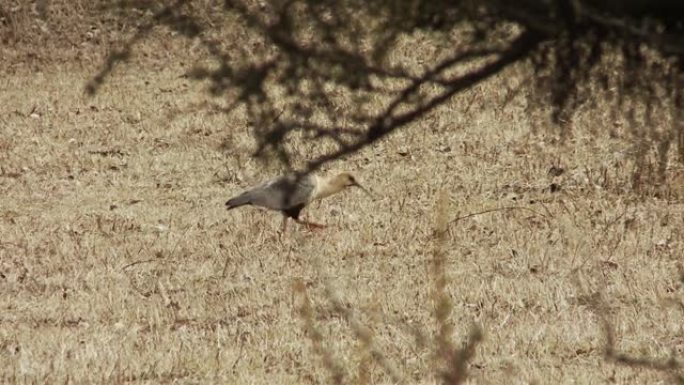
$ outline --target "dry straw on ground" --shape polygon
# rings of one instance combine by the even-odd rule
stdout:
[[[477,87],[399,133],[329,168],[352,170],[381,197],[373,200],[349,192],[309,208],[309,215],[334,225],[318,235],[296,230],[281,242],[276,235],[281,217],[258,209],[227,212],[222,207],[227,197],[280,171],[248,156],[255,146],[248,123],[238,115],[227,116],[196,107],[222,103],[182,76],[186,68],[151,55],[117,71],[93,99],[83,96],[83,86],[97,69],[93,66],[56,63],[3,76],[0,98],[0,338],[0,383],[440,383],[468,375],[465,383],[662,383],[676,379],[683,350],[682,209],[676,183],[657,197],[631,189],[633,168],[622,138],[594,128],[607,120],[598,108],[579,112],[573,137],[561,143],[548,132],[531,133],[524,95],[499,108],[507,97],[503,76]],[[680,169],[667,170],[673,181]]]

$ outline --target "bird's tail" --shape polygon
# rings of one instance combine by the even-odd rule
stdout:
[[[251,204],[251,200],[248,194],[242,194],[229,200],[228,200],[225,204],[228,210],[239,207],[244,205]]]

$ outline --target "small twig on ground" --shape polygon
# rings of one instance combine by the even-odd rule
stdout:
[[[238,354],[236,358],[231,367],[231,372],[234,373],[237,365],[242,357],[244,348],[245,340],[240,333],[237,333],[237,337],[240,341],[240,344]]]
[[[531,212],[539,216],[547,218],[547,215],[541,213],[535,210],[531,209],[527,207],[519,206],[507,206],[505,207],[501,207],[497,208],[489,209],[483,211],[472,213],[452,219],[449,223],[449,225],[453,224],[461,220],[476,216],[494,212],[506,211],[519,210],[523,210]]]
[[[126,270],[126,269],[135,265],[146,263],[154,262],[158,260],[156,259],[151,259],[147,260],[143,260],[135,261],[126,265],[125,265],[120,269],[122,270]]]

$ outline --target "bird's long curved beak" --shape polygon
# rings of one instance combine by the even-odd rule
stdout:
[[[357,182],[353,186],[360,188],[365,194],[372,198],[374,198],[374,195],[372,193]]]

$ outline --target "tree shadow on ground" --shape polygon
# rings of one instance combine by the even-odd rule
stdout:
[[[656,2],[650,7],[635,1],[617,7],[613,2],[525,1],[513,5],[497,1],[477,3],[456,1],[371,2],[267,1],[240,0],[191,2],[179,0],[160,7],[133,1],[107,7],[126,19],[147,15],[135,34],[120,50],[112,53],[86,88],[93,95],[115,66],[127,60],[132,50],[159,25],[198,42],[208,52],[215,65],[196,63],[187,75],[195,81],[209,81],[211,94],[227,98],[226,114],[246,110],[257,145],[256,156],[275,155],[289,167],[295,153],[285,145],[295,134],[308,141],[334,144],[325,151],[307,157],[307,172],[357,151],[418,120],[461,93],[519,63],[530,71],[530,82],[523,82],[517,87],[530,89],[529,109],[548,110],[551,118],[565,136],[571,131],[574,111],[601,90],[606,91],[615,120],[624,120],[635,137],[642,139],[635,156],[643,158],[653,149],[659,163],[658,172],[662,178],[670,149],[675,147],[684,158],[684,136],[682,128],[682,67],[684,28],[677,21],[682,8],[668,1]],[[439,47],[419,64],[397,60],[397,50],[422,52],[425,47]],[[672,117],[663,121],[658,105],[663,105]],[[215,26],[229,24],[227,32]]]

